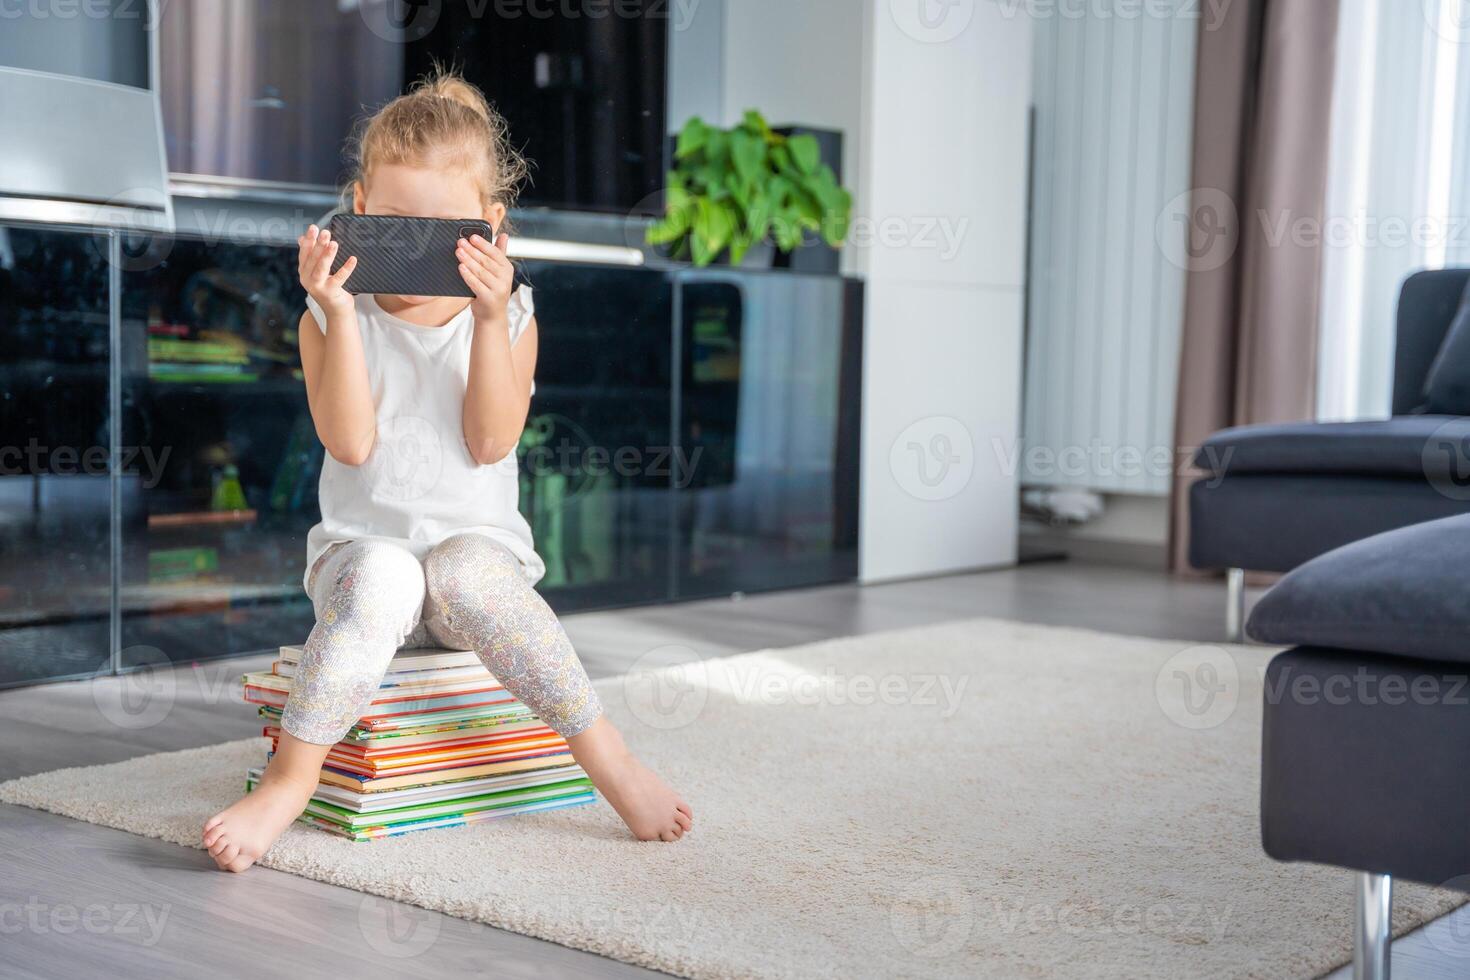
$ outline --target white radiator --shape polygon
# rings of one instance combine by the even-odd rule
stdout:
[[[1166,494],[1176,457],[1171,448],[1178,352],[1184,290],[1185,195],[1189,190],[1196,31],[1215,5],[1197,0],[1173,0],[1174,16],[1159,16],[1161,3],[1058,5],[1046,9],[1074,12],[1036,19],[1034,173],[1027,345],[1022,447],[1011,453],[1023,485],[1084,487],[1106,492]],[[1114,8],[1136,12],[1119,17]]]

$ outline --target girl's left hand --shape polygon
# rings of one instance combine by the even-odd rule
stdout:
[[[508,235],[500,234],[493,244],[479,235],[459,240],[456,251],[461,276],[475,295],[470,305],[476,322],[505,322],[507,318],[507,306],[513,287],[514,269],[506,254]]]

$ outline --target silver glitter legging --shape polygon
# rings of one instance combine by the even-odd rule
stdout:
[[[314,565],[307,584],[318,619],[307,641],[281,721],[286,732],[303,741],[323,745],[337,742],[366,710],[395,652],[403,646],[435,646],[473,650],[505,687],[559,734],[572,737],[589,727],[601,715],[601,704],[567,636],[551,610],[523,576],[518,561],[504,547],[482,535],[464,533],[441,542],[421,563],[410,551],[388,542],[367,540],[332,546]]]

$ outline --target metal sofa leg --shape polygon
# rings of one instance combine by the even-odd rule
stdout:
[[[1354,980],[1389,980],[1390,972],[1392,878],[1388,875],[1360,872],[1356,876],[1355,891],[1354,965],[1353,970]]]
[[[1245,570],[1238,568],[1227,569],[1227,595],[1226,626],[1227,640],[1232,643],[1242,643],[1246,640],[1244,634],[1245,612],[1245,598],[1244,589]]]

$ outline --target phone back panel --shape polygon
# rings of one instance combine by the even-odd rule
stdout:
[[[458,239],[476,233],[493,242],[493,230],[487,222],[472,219],[460,220],[415,217],[339,214],[333,217],[330,226],[332,238],[340,246],[332,267],[335,273],[350,256],[357,256],[358,264],[344,286],[352,293],[471,297],[473,293],[460,276],[455,250]]]

